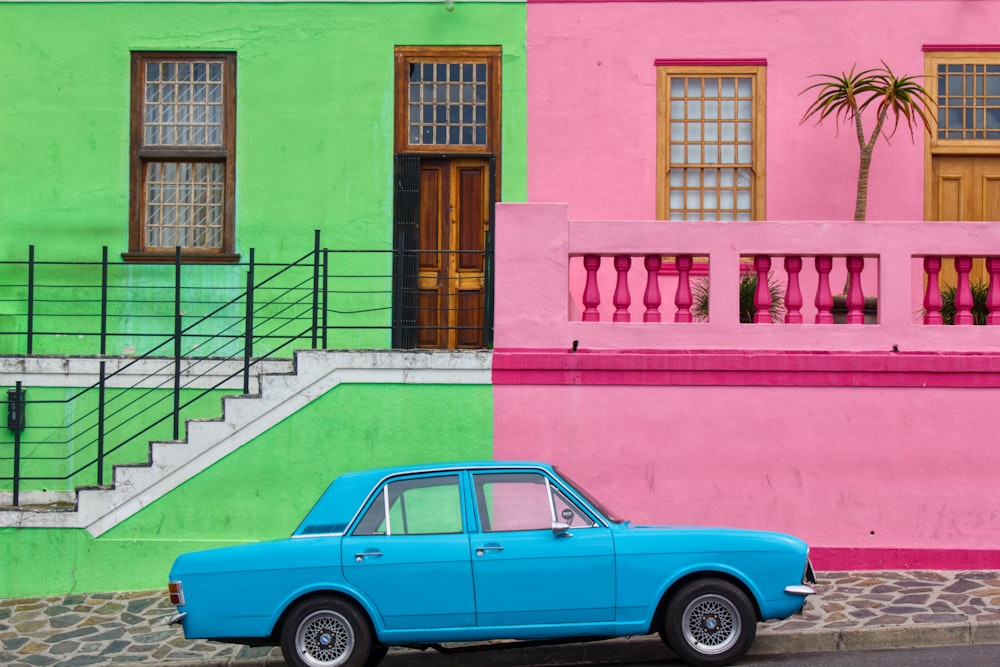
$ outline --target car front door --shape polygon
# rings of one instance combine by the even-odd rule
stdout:
[[[547,476],[539,472],[510,471],[473,474],[473,484],[480,530],[471,534],[472,566],[476,597],[476,623],[482,627],[610,623],[615,620],[615,579],[613,542],[610,530],[585,512],[562,493]],[[557,523],[569,524],[568,530],[553,527]]]
[[[471,627],[475,625],[475,608],[468,536],[465,532],[458,474],[400,479],[384,484],[370,503],[356,526],[342,541],[342,559],[345,578],[371,599],[389,630]]]

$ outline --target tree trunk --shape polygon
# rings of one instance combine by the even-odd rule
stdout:
[[[864,146],[861,150],[857,187],[856,206],[854,218],[855,221],[865,221],[866,217],[869,175],[872,156],[872,149]]]

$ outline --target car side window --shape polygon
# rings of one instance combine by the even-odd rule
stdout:
[[[551,530],[553,522],[569,523],[574,527],[590,527],[594,525],[594,521],[555,487],[551,485],[547,477],[537,473],[490,473],[474,475],[480,524],[484,532],[539,530]]]
[[[463,528],[458,475],[442,476],[399,480],[385,484],[371,503],[352,535],[416,535],[461,533]]]

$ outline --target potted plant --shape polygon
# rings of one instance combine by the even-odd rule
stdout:
[[[740,273],[739,293],[740,301],[740,323],[753,323],[757,309],[754,303],[754,296],[756,291],[758,279],[757,273],[751,267],[742,267]],[[708,322],[709,281],[707,277],[695,281],[692,285],[692,298],[693,302],[691,308],[692,318],[698,322]],[[768,272],[767,280],[771,299],[770,311],[772,322],[782,322],[786,310],[783,303],[783,285],[773,276],[772,272]]]

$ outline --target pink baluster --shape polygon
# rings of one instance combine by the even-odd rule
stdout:
[[[785,324],[799,324],[803,323],[803,318],[800,309],[803,304],[802,296],[799,284],[799,274],[803,265],[801,257],[795,256],[789,256],[784,258],[784,268],[786,272],[788,280],[784,301],[786,309],[784,320]]]
[[[617,274],[616,288],[613,297],[613,302],[616,308],[613,318],[613,322],[630,322],[630,317],[629,307],[631,304],[631,299],[628,284],[628,272],[631,267],[631,257],[626,255],[617,255],[614,260],[614,264]]]
[[[600,303],[600,297],[597,279],[597,272],[601,263],[601,257],[597,255],[585,255],[583,264],[586,271],[586,283],[583,295],[583,303],[585,307],[582,317],[583,322],[599,322],[600,316],[597,307]]]
[[[828,256],[817,256],[815,259],[815,265],[818,275],[818,280],[817,291],[814,303],[817,309],[815,320],[815,324],[833,324],[833,317],[831,311],[833,303],[832,295],[829,282],[829,275],[832,269],[832,257]]]
[[[1000,257],[991,257],[986,260],[987,270],[990,276],[988,289],[986,299],[986,305],[988,310],[988,314],[986,319],[987,325],[1000,325]]]
[[[692,294],[690,284],[690,271],[693,265],[693,260],[691,255],[678,255],[675,260],[675,264],[678,274],[678,282],[674,302],[677,309],[674,319],[675,322],[693,322],[692,315],[690,308],[693,302]]]
[[[973,325],[972,311],[973,301],[969,275],[972,267],[972,258],[968,256],[960,256],[954,258],[954,265],[958,275],[958,286],[954,297],[955,305],[955,317],[954,324],[959,325]]]
[[[848,289],[846,297],[846,304],[848,309],[846,320],[847,324],[864,324],[864,315],[863,311],[864,299],[860,278],[864,263],[863,257],[857,256],[847,256],[846,261],[848,276]]]
[[[923,300],[924,312],[923,324],[928,325],[939,325],[943,322],[941,312],[942,301],[939,284],[939,274],[941,267],[941,257],[924,257],[923,265],[927,278],[927,283]]]
[[[769,286],[768,275],[772,259],[768,256],[755,256],[753,262],[753,266],[757,275],[757,279],[754,297],[754,305],[756,309],[754,320],[755,323],[771,323],[771,318],[770,309],[772,302]]]
[[[646,289],[644,295],[644,304],[646,307],[643,318],[644,322],[661,322],[661,316],[659,309],[661,302],[661,296],[658,283],[659,273],[662,263],[662,257],[659,255],[647,255],[644,260],[644,265],[647,272],[647,280]]]

